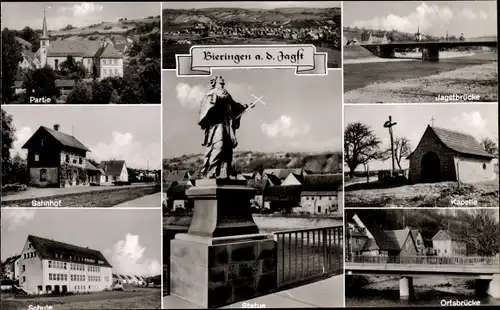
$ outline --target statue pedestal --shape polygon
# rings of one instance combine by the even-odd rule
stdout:
[[[170,290],[171,294],[205,308],[221,307],[236,302],[246,300],[275,291],[276,287],[276,263],[275,242],[273,238],[265,234],[260,234],[258,228],[253,220],[250,208],[250,200],[256,194],[254,189],[246,186],[244,181],[210,179],[197,181],[195,186],[187,190],[187,196],[194,200],[194,213],[191,225],[187,234],[177,234],[175,239],[171,240],[170,265]]]
[[[246,185],[246,181],[242,180],[218,179],[204,179],[196,180],[195,186],[190,188],[186,191],[187,196],[194,200],[194,212],[191,224],[188,231],[189,234],[210,237],[218,237],[260,233],[259,230],[252,217],[250,206],[250,200],[255,197],[256,190]]]

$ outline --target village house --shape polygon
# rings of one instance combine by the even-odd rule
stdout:
[[[31,186],[44,187],[64,187],[82,185],[90,185],[90,183],[96,181],[101,172],[88,161],[85,154],[91,151],[73,136],[64,133],[59,130],[59,125],[55,124],[52,129],[42,126],[32,135],[22,147],[23,149],[27,149],[27,168]]]
[[[427,127],[420,141],[414,151],[406,158],[410,160],[409,175],[410,181],[414,183],[427,183],[447,181],[475,182],[489,180],[494,180],[496,177],[493,160],[494,156],[486,152],[478,141],[473,137],[467,134],[436,127],[427,126]]]
[[[82,63],[86,70],[89,76],[95,75],[99,78],[114,77],[123,77],[123,55],[115,49],[114,45],[110,44],[106,41],[97,41],[81,39],[69,40],[51,40],[48,33],[46,18],[44,12],[42,28],[42,33],[40,39],[40,47],[33,57],[29,56],[23,58],[23,66],[27,66],[24,63],[25,58],[28,62],[32,58],[32,62],[29,66],[39,68],[47,65],[57,72],[61,69],[61,65],[70,55],[77,62]]]
[[[129,182],[129,177],[126,162],[123,160],[111,160],[107,161],[100,161],[99,167],[102,171],[100,178],[100,184],[102,185],[125,184]]]
[[[21,255],[15,255],[6,259],[2,264],[2,272],[3,276],[11,280],[19,280],[19,262]]]
[[[163,181],[167,183],[169,183],[181,181],[187,181],[191,179],[192,177],[191,173],[187,170],[164,170],[163,173]]]
[[[333,213],[342,214],[343,210],[343,174],[312,174],[310,175],[304,175],[302,183],[303,186],[301,194],[301,205],[300,209],[310,214],[331,214]]]
[[[263,174],[264,175],[272,175],[276,176],[279,180],[284,181],[290,174],[301,175],[307,174],[308,172],[301,168],[293,168],[281,169],[277,168],[275,169],[264,169]],[[286,183],[284,184],[283,183],[280,185],[287,185]]]
[[[451,231],[447,230],[441,230],[436,233],[436,235],[432,238],[432,242],[434,250],[434,254],[438,256],[449,256],[453,257],[460,256],[467,256],[467,244],[465,240],[459,237]]]
[[[182,210],[192,210],[194,207],[194,202],[186,196],[186,190],[193,186],[192,182],[188,180],[189,181],[176,181],[169,184],[164,190],[166,194],[166,198],[165,196],[167,210],[173,211]]]
[[[283,212],[292,213],[294,209],[300,206],[300,200],[302,188],[302,185],[289,185],[287,186],[280,185],[276,186],[270,186],[266,187],[263,193],[264,208],[272,211],[273,212]]]
[[[112,267],[100,251],[35,236],[29,235],[23,247],[19,263],[20,267],[20,286],[27,294],[37,294],[60,293],[74,292],[78,293],[102,291],[111,287],[112,283]]]
[[[384,230],[366,216],[356,214],[352,217],[352,221],[357,226],[359,231],[365,231],[367,238],[363,246],[358,252],[363,256],[414,256],[418,255],[418,250],[410,229],[407,227],[397,230]]]

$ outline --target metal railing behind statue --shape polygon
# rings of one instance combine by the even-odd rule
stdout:
[[[419,264],[423,265],[427,264],[432,265],[499,265],[500,261],[498,257],[465,256],[459,257],[433,256],[353,256],[347,260],[348,263],[375,264]]]
[[[278,288],[312,280],[323,277],[343,273],[343,226],[331,226],[333,227],[316,228],[278,232],[274,233],[277,246],[277,251],[276,264]]]

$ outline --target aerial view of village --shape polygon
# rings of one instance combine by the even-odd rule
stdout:
[[[160,138],[160,106],[134,106],[117,107],[107,106],[94,107],[68,106],[26,106],[3,106],[2,111],[2,207],[87,207],[154,208],[159,209],[161,205],[160,182],[161,149]]]
[[[373,209],[346,209],[345,217],[346,245],[345,251],[346,259],[346,307],[434,306],[444,306],[448,300],[462,301],[469,305],[498,305],[500,296],[499,215],[498,209],[393,209],[389,210]]]
[[[340,2],[331,1],[313,2],[276,1],[256,2],[166,2],[162,3],[163,63],[163,69],[176,69],[176,54],[189,54],[192,45],[226,45],[313,44],[318,52],[328,53],[328,68],[338,68],[342,67],[341,44],[341,7]]]
[[[71,3],[57,3],[39,2],[35,3],[11,2],[2,5],[2,103],[9,104],[159,104],[161,100],[161,74],[160,3],[105,3],[93,2]]]
[[[108,209],[104,210],[62,209],[1,209],[1,242],[2,246],[1,265],[1,309],[15,310],[29,309],[161,309],[161,251],[159,246],[162,232],[150,228],[158,223],[158,210],[122,210]],[[111,221],[116,225],[109,225]]]
[[[334,288],[336,293],[323,294],[324,298],[316,299],[314,294],[303,294],[305,299],[293,301],[297,306],[308,304],[325,307],[343,306],[342,231],[343,215],[341,134],[341,73],[336,71],[326,76],[296,77],[291,70],[221,70],[204,79],[190,77],[176,78],[176,71],[164,71],[163,149],[164,293],[164,307],[188,308],[194,304],[206,307],[219,307],[232,304],[239,307],[241,302],[257,296],[277,293],[290,286],[297,290],[323,292]],[[198,284],[203,285],[203,277],[197,273],[212,265],[198,266],[191,256],[200,245],[192,244],[189,239],[191,235],[215,240],[219,237],[243,238],[252,233],[260,234],[263,238],[244,243],[263,251],[250,257],[243,253],[236,254],[237,247],[230,242],[216,241],[219,247],[233,246],[232,262],[240,265],[240,274],[222,284],[221,290],[233,287],[235,292],[215,298],[210,291],[208,300],[199,297]],[[274,233],[279,245],[277,258],[273,253],[274,241],[266,235]],[[257,270],[245,272],[245,264],[264,264]],[[280,81],[287,92],[273,86],[270,81]],[[228,269],[228,262],[221,257],[220,268]],[[231,205],[226,207],[224,195],[231,195]],[[314,280],[314,284],[302,286],[305,279]],[[224,108],[226,104],[231,106],[230,111]],[[280,307],[269,303],[267,307]],[[182,291],[183,285],[190,288]]]
[[[344,103],[392,103],[494,102],[498,101],[497,6],[497,1],[432,1],[419,3],[402,1],[395,3],[391,1],[351,1],[343,3],[343,33]]]
[[[344,138],[345,208],[364,207],[465,207],[469,208],[482,207],[498,207],[499,196],[498,139],[498,104],[478,104],[458,105],[401,105],[397,106],[391,105],[362,106],[352,105],[344,107]]]

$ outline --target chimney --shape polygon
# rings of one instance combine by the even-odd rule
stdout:
[[[59,124],[55,124],[54,123],[53,128],[55,131],[59,131],[60,124],[59,126]]]

